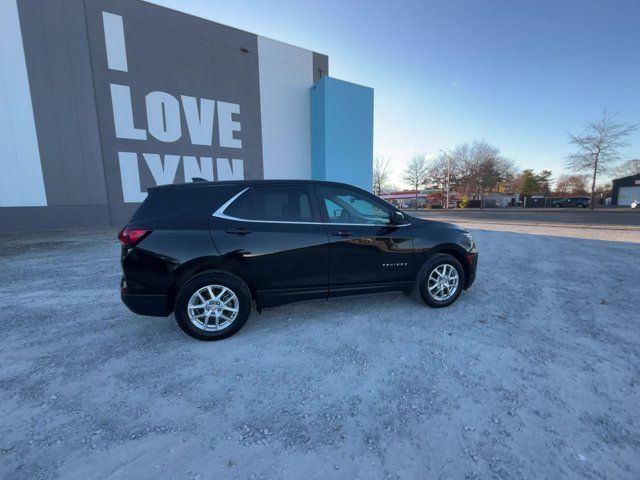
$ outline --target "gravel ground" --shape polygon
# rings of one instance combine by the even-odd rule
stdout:
[[[425,307],[415,298],[392,294],[296,304],[254,313],[241,333],[223,342],[202,343],[185,336],[172,320],[134,316],[119,301],[118,247],[112,230],[103,230],[0,237],[0,306],[0,479],[157,479],[286,478],[290,479],[581,478],[640,479],[640,320],[637,291],[640,274],[640,232],[631,232],[622,242],[615,232],[597,232],[598,240],[556,236],[558,231],[477,229],[473,230],[481,253],[477,282],[453,307],[438,310]]]

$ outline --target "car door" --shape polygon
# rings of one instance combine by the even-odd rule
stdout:
[[[272,306],[310,298],[327,298],[329,255],[328,239],[309,185],[295,184],[260,184],[241,190],[212,216],[210,227],[215,244],[220,254],[231,267],[250,280],[260,295],[264,306]]]
[[[316,190],[320,211],[326,227],[330,245],[329,296],[343,295],[355,293],[405,289],[413,281],[412,274],[413,239],[408,221],[403,225],[394,225],[391,219],[395,211],[387,203],[368,193],[358,189],[331,185],[317,185]]]

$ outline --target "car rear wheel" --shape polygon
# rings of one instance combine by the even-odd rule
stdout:
[[[426,304],[432,307],[439,308],[448,306],[455,302],[460,295],[465,283],[465,276],[463,267],[455,257],[447,254],[438,254],[431,259],[423,268],[419,276],[418,289],[421,297]]]
[[[234,275],[224,272],[213,271],[199,274],[185,283],[177,295],[175,306],[175,314],[178,325],[185,333],[199,340],[220,340],[235,334],[247,321],[251,308],[251,296],[249,290],[242,280]]]

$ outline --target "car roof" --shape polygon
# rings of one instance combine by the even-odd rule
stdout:
[[[181,188],[209,188],[214,187],[231,186],[246,187],[258,185],[269,185],[278,184],[283,185],[295,183],[299,184],[322,185],[327,185],[354,188],[361,190],[361,188],[349,184],[338,182],[320,180],[300,179],[256,179],[252,180],[238,180],[216,181],[199,181],[176,184],[159,185],[148,189]]]

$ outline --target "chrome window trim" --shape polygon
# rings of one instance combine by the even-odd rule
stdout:
[[[409,225],[409,223],[400,225],[382,224],[372,224],[350,223],[317,222],[293,221],[258,220],[252,219],[247,219],[226,215],[224,212],[232,203],[251,187],[247,187],[233,196],[216,210],[212,215],[214,217],[234,221],[257,223],[280,224],[290,224],[313,225],[330,225],[353,226],[361,226],[398,227],[404,227]]]

